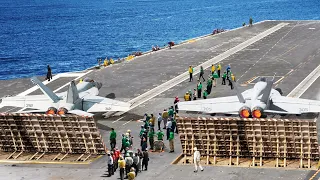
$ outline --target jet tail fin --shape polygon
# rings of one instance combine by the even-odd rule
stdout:
[[[67,93],[66,102],[69,103],[73,104],[75,103],[78,98],[79,100],[79,94],[76,86],[74,81],[71,81],[71,82],[68,89]]]
[[[239,90],[238,88],[238,84],[236,82],[232,82],[231,80],[231,82],[233,85],[236,91],[237,95],[238,98],[240,103],[245,103],[245,100],[243,96]]]
[[[262,95],[263,93],[261,100],[263,102],[267,104],[268,106],[269,104],[269,99],[271,92],[273,84],[273,81],[275,80],[270,80],[272,81],[267,81],[267,85],[265,89],[263,90]]]
[[[46,86],[40,81],[35,77],[33,77],[32,76],[31,81],[36,84],[45,95],[55,103],[59,101],[60,100],[61,100],[55,93]]]

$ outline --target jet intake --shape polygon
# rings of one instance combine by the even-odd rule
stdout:
[[[252,116],[255,118],[261,118],[263,114],[263,109],[260,107],[256,107],[254,108],[253,108],[252,112]]]
[[[51,114],[52,115],[57,113],[57,109],[53,107],[49,107],[47,111],[46,110],[46,114]]]
[[[250,108],[246,106],[245,106],[241,108],[240,108],[239,112],[239,116],[242,118],[249,118],[251,114]]]

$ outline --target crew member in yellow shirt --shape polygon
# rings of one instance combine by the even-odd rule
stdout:
[[[193,81],[193,69],[191,65],[190,64],[188,71],[189,71],[190,79],[189,77],[189,82]]]
[[[216,69],[214,64],[213,63],[211,69],[212,75],[213,75],[215,71],[215,69]]]
[[[131,171],[126,175],[128,176],[128,180],[134,180],[136,175],[135,173],[135,169],[133,167],[129,170]]]
[[[218,75],[220,79],[221,75],[220,77],[221,68],[221,64],[219,63],[217,67]]]
[[[123,180],[124,178],[124,174],[126,165],[125,161],[121,155],[118,161],[118,165],[120,169],[120,179]]]

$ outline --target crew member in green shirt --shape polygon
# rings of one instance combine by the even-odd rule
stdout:
[[[153,150],[154,146],[154,136],[155,134],[153,129],[151,129],[148,134],[150,147],[150,150]]]
[[[114,149],[116,145],[116,137],[117,135],[114,129],[115,128],[111,128],[110,137],[110,142],[111,150],[115,150]]]
[[[169,109],[168,113],[169,117],[173,117],[174,113],[174,109],[172,105]]]
[[[127,151],[125,150],[125,146],[127,139],[126,137],[123,133],[122,135],[122,144],[120,152],[122,153],[123,150]]]
[[[174,133],[172,130],[170,133],[169,139],[170,153],[174,152]]]
[[[157,134],[157,137],[158,141],[163,141],[164,133],[163,132],[159,130]]]
[[[199,82],[197,86],[197,92],[198,98],[201,98],[202,90],[202,84],[199,80]]]
[[[207,99],[208,94],[206,89],[203,93],[203,98],[206,99]]]
[[[210,94],[212,89],[212,77],[209,77],[207,81],[207,93]]]
[[[226,81],[227,73],[225,70],[222,77],[222,85],[226,85]]]

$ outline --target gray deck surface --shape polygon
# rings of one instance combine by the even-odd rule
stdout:
[[[189,65],[196,66],[255,36],[282,22],[279,21],[266,21],[250,27],[246,27],[209,37],[192,43],[185,44],[137,58],[132,61],[111,66],[104,69],[94,71],[88,75],[98,81],[102,82],[103,86],[99,92],[102,97],[114,92],[117,100],[130,100],[177,76],[186,71]],[[320,59],[320,42],[318,38],[320,34],[320,21],[286,21],[287,25],[259,41],[221,61],[224,71],[226,64],[231,64],[232,71],[241,84],[256,76],[273,76],[276,72],[276,76],[284,77],[277,85],[286,95],[319,65]],[[193,173],[193,166],[187,166],[169,165],[182,151],[177,135],[175,141],[175,153],[169,154],[166,150],[163,154],[155,153],[150,154],[149,170],[138,175],[137,179],[249,179],[304,179],[311,176],[315,171],[256,168],[224,167],[206,166],[204,172]],[[130,128],[135,138],[134,147],[139,148],[138,132],[142,123],[137,120],[142,118],[144,113],[158,113],[172,105],[175,96],[179,96],[181,100],[186,91],[195,88],[197,81],[191,82],[185,81],[164,92],[127,113],[123,115],[120,121],[118,116],[105,119],[96,117],[107,147],[109,147],[109,131],[112,126],[118,133],[118,143],[120,143],[120,135]],[[75,166],[71,165],[17,165],[13,167],[9,165],[0,165],[0,179],[117,179],[119,175],[117,170],[115,177],[106,177],[106,158],[104,157],[90,165]],[[0,81],[0,97],[10,94],[17,94],[31,87],[32,83],[24,79],[20,80]],[[209,97],[218,97],[236,94],[229,86],[222,86],[219,79],[218,84],[212,91]],[[319,99],[320,79],[317,79],[309,89],[303,94],[301,98]],[[53,84],[55,88],[66,83],[57,79]],[[240,88],[244,90],[254,86],[250,84]],[[205,78],[209,73],[210,69],[206,69]]]

